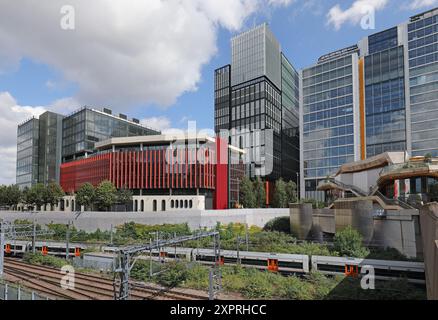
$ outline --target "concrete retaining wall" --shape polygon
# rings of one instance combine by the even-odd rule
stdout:
[[[335,209],[312,209],[311,204],[303,204],[299,205],[295,204],[290,204],[290,220],[292,233],[300,239],[305,240],[321,241],[350,225],[359,232],[363,238],[365,245],[395,248],[408,257],[422,257],[422,247],[419,233],[418,210],[395,210],[387,211],[385,217],[374,217],[374,208],[371,200],[358,200],[356,201],[339,201],[335,203]]]
[[[438,203],[432,203],[423,207],[420,211],[420,220],[423,240],[424,254],[428,299],[433,300],[438,300]]]
[[[147,225],[176,224],[187,223],[191,229],[196,229],[200,227],[214,227],[219,222],[223,224],[234,223],[246,223],[250,226],[257,226],[262,227],[270,220],[279,217],[284,217],[289,216],[289,209],[234,209],[230,210],[189,210],[185,212],[178,211],[170,212],[145,212],[141,213],[129,212],[83,212],[79,214],[72,212],[26,212],[0,211],[0,218],[10,222],[16,219],[27,219],[32,221],[35,219],[39,224],[58,223],[65,224],[72,220],[74,226],[78,229],[88,231],[94,231],[98,228],[101,230],[110,230],[111,226],[115,226],[123,224],[127,222],[134,222]]]

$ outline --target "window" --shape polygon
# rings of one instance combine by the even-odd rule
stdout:
[[[156,212],[157,210],[157,200],[153,200],[153,211]]]

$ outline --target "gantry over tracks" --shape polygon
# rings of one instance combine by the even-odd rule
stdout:
[[[156,241],[150,240],[149,244],[143,245],[137,245],[117,248],[118,258],[118,268],[114,271],[119,275],[119,279],[114,278],[114,298],[117,300],[125,300],[129,299],[130,293],[130,283],[129,279],[130,273],[135,263],[138,259],[138,254],[149,251],[151,260],[152,262],[152,250],[160,249],[165,247],[175,245],[189,241],[212,237],[214,240],[214,264],[210,272],[210,276],[209,299],[212,300],[216,298],[221,289],[221,273],[219,265],[220,265],[220,233],[217,231],[198,231],[193,234],[185,236],[174,237],[169,239],[161,239],[157,236]]]

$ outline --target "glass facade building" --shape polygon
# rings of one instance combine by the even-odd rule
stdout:
[[[404,52],[404,47],[398,45],[398,28],[395,27],[369,37],[369,55],[365,56],[364,75],[365,73],[365,102],[366,124],[366,158],[390,151],[403,151],[407,149],[406,136],[406,114],[405,91]]]
[[[410,105],[411,117],[412,143],[412,156],[423,156],[429,153],[434,156],[438,156],[438,8],[411,18],[408,24],[409,66]]]
[[[62,124],[63,116],[52,112],[46,112],[39,117],[39,146],[38,169],[39,182],[46,184],[59,181],[61,160],[62,136]]]
[[[18,126],[17,137],[17,158],[16,181],[20,188],[29,187],[37,183],[47,184],[51,182],[60,182],[60,167],[62,163],[87,156],[95,151],[95,143],[104,140],[114,137],[144,136],[160,134],[161,132],[142,126],[137,119],[129,120],[122,114],[118,117],[112,115],[110,110],[104,108],[103,112],[86,107],[66,117],[52,112],[45,112],[38,119],[34,118]]]
[[[215,98],[215,132],[219,132],[222,130],[228,130],[230,126],[230,115],[231,93],[231,66],[227,65],[215,71]],[[227,133],[222,133],[226,136],[227,136]]]
[[[228,135],[231,144],[245,150],[244,159],[246,174],[252,178],[259,176],[268,181],[272,181],[282,177],[286,180],[296,180],[299,166],[299,138],[298,131],[299,123],[298,118],[299,106],[299,75],[283,54],[279,43],[266,23],[232,38],[232,64],[215,70],[215,133],[223,137]]]
[[[17,131],[17,154],[16,177],[16,184],[22,189],[30,187],[38,182],[38,162],[39,126],[39,122],[37,118],[33,118],[19,125]]]
[[[258,78],[265,75],[277,88],[281,89],[281,50],[280,45],[266,23],[241,34],[235,37],[231,40],[232,44],[232,67],[231,80],[233,86]]]
[[[127,120],[123,114],[118,117],[112,115],[109,110],[105,113],[94,109],[84,108],[65,118],[63,122],[62,138],[62,154],[63,162],[74,160],[74,159],[86,157],[94,151],[95,143],[101,141],[114,137],[119,137],[142,136],[160,134],[160,132],[145,127],[136,122]]]
[[[354,108],[354,82],[357,80],[353,74],[353,66],[357,61],[357,48],[351,48],[347,50],[343,50],[320,59],[318,64],[302,71],[302,119],[303,123],[302,138],[302,164],[303,180],[308,197],[318,198],[315,194],[308,194],[316,192],[317,182],[336,172],[341,164],[355,161],[355,131]]]
[[[298,180],[299,168],[299,112],[300,82],[299,74],[283,54],[282,55],[282,70],[281,74],[282,78],[282,93],[281,97],[282,101],[282,155],[281,159],[282,167],[282,172],[281,176],[286,180]]]
[[[323,56],[316,65],[302,70],[302,100],[300,104],[300,123],[302,127],[301,162],[302,182],[305,186],[301,193],[301,197],[313,197],[322,200],[317,190],[318,182],[333,174],[344,163],[366,159],[385,152],[405,151],[412,156],[423,156],[429,153],[433,156],[438,156],[438,8],[410,17],[408,22],[402,23],[392,28],[371,35],[359,41],[357,45]],[[349,53],[354,47],[357,52]]]

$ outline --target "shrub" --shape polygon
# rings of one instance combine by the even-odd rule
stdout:
[[[189,273],[185,264],[180,262],[171,262],[166,265],[166,271],[159,274],[158,277],[158,281],[161,285],[169,287],[173,287],[177,286],[186,281]]]
[[[338,252],[342,256],[355,257],[362,258],[368,256],[370,252],[362,244],[362,237],[357,230],[354,230],[350,225],[343,230],[336,233],[334,237],[334,250]]]
[[[265,231],[276,231],[290,234],[290,218],[288,217],[278,217],[267,222],[263,229]]]
[[[66,260],[61,258],[59,258],[52,256],[44,256],[40,253],[25,253],[23,259],[28,263],[54,267],[58,268],[62,268],[64,265],[68,265],[70,263]]]

